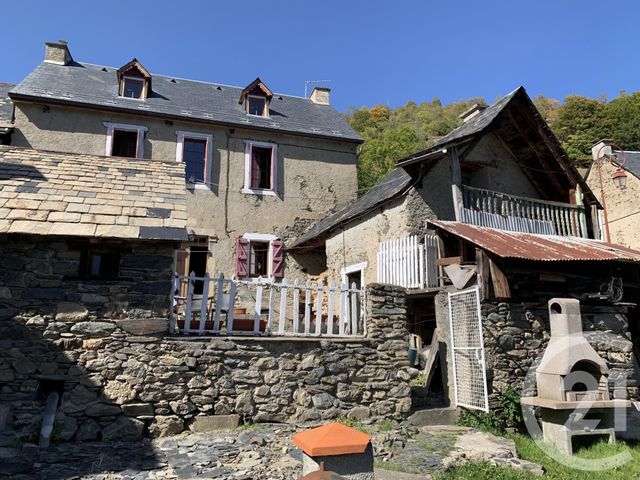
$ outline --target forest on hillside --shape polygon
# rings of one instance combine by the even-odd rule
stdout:
[[[359,156],[358,178],[360,192],[364,193],[392,168],[398,160],[414,152],[426,148],[461,123],[459,115],[475,103],[486,104],[484,99],[474,98],[444,105],[437,97],[430,102],[417,103],[411,102],[394,109],[381,105],[350,110],[347,116],[349,123],[365,141]],[[591,161],[591,146],[599,140],[605,138],[613,140],[615,144],[626,150],[640,150],[640,91],[629,94],[622,92],[618,97],[610,101],[605,98],[595,99],[579,96],[568,96],[562,102],[540,95],[532,100],[559,139],[570,157],[578,167],[587,167]]]

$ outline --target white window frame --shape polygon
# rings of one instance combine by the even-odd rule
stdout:
[[[360,283],[361,285],[359,289],[364,290],[365,286],[365,273],[364,275],[365,270],[368,266],[368,261],[350,265],[342,268],[340,272],[341,276],[341,282],[346,284],[347,280],[347,275],[353,273],[360,271],[361,277]],[[350,288],[350,285],[346,285]]]
[[[212,162],[213,152],[213,135],[201,133],[182,131],[176,131],[177,138],[176,153],[176,162],[183,162],[184,140],[187,139],[206,140],[206,151],[204,173],[204,183],[190,183],[185,176],[185,181],[188,188],[203,189],[210,189],[211,183]]]
[[[268,275],[262,279],[272,280],[273,278],[272,272],[273,254],[273,242],[279,238],[275,235],[271,234],[249,233],[245,233],[242,237],[249,241],[248,257],[247,262],[247,270],[248,274],[245,278],[249,279],[254,282],[258,282],[258,277],[252,277],[250,274],[250,262],[251,248],[250,244],[252,241],[257,242],[269,242],[268,261]]]
[[[144,155],[144,144],[145,134],[148,130],[148,127],[138,125],[104,122],[103,124],[107,129],[105,152],[105,156],[112,156],[113,140],[114,130],[131,131],[136,131],[137,135],[136,158],[142,159]]]
[[[132,100],[144,101],[146,98],[147,80],[143,78],[132,76],[123,76],[121,80],[122,84],[120,87],[121,92],[120,97]],[[126,80],[131,80],[141,82],[142,84],[141,96],[139,98],[131,97],[124,96],[125,84]]]
[[[268,110],[269,104],[267,97],[259,95],[247,95],[246,98],[246,113],[251,116],[266,118],[269,118],[269,114]],[[250,103],[249,103],[251,98],[255,98],[263,100],[264,104],[263,110],[263,114],[261,115],[256,115],[249,112],[249,108]]]
[[[274,143],[247,140],[245,143],[245,178],[242,193],[256,195],[264,195],[277,196],[278,178],[278,145]],[[271,168],[273,173],[272,178],[272,189],[259,189],[251,188],[251,171],[252,167],[251,154],[254,146],[264,148],[273,148],[272,160],[273,159]]]

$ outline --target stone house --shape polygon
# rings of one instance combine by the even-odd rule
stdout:
[[[357,189],[356,152],[361,140],[344,119],[329,103],[329,89],[317,87],[308,98],[273,93],[259,77],[244,88],[153,74],[135,59],[118,68],[74,61],[66,42],[46,42],[45,60],[8,93],[16,111],[11,144],[18,146],[77,153],[175,161],[186,165],[184,184],[187,201],[187,222],[189,237],[178,253],[177,272],[182,275],[192,272],[251,278],[258,276],[276,278],[318,273],[321,259],[287,250],[284,246],[310,225],[353,200]]]
[[[602,226],[602,238],[606,240],[606,233],[608,228],[610,237],[609,241],[635,249],[640,249],[640,212],[637,199],[640,194],[640,152],[630,151],[617,151],[606,140],[596,144],[592,149],[594,160],[585,177],[588,184],[604,208],[601,220]],[[624,188],[620,188],[613,180],[613,175],[622,170],[626,175]],[[601,160],[605,154],[612,156],[614,164],[608,160]]]
[[[404,286],[408,309],[408,324],[418,351],[422,349],[428,390],[414,389],[414,408],[436,405],[465,406],[482,409],[498,406],[498,397],[509,388],[522,389],[528,372],[549,340],[547,301],[557,296],[581,299],[585,334],[612,369],[611,381],[625,380],[615,387],[616,395],[638,397],[636,352],[638,345],[640,252],[596,240],[600,234],[600,204],[534,106],[522,86],[485,109],[475,107],[463,114],[463,123],[430,148],[401,160],[396,168],[360,199],[315,225],[291,246],[296,249],[325,251],[329,275],[337,275],[362,286],[374,282]],[[464,348],[456,348],[463,341],[473,342]],[[472,336],[466,339],[457,337],[462,331]]]
[[[41,401],[53,392],[59,393],[67,414],[73,409],[74,417],[64,421],[70,439],[75,433],[82,418],[114,414],[88,391],[97,383],[78,369],[79,351],[91,351],[91,339],[111,336],[117,326],[136,334],[143,332],[167,332],[175,248],[187,238],[185,193],[180,182],[184,174],[182,165],[170,162],[102,157],[89,155],[49,152],[11,146],[0,146],[0,345],[0,434],[8,422],[18,430],[31,432],[33,419],[41,414]],[[112,418],[101,423],[86,423],[85,429],[107,428],[115,438],[123,422]],[[77,403],[94,398],[80,408]]]

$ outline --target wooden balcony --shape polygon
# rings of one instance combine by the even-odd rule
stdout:
[[[463,205],[461,212],[461,220],[465,223],[504,230],[546,235],[570,236],[588,238],[586,215],[584,206],[573,204],[521,197],[462,185]]]

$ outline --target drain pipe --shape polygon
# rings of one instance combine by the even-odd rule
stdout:
[[[48,395],[42,424],[40,432],[39,445],[41,448],[45,448],[49,447],[52,432],[54,425],[56,412],[59,400],[59,393],[55,391]]]

